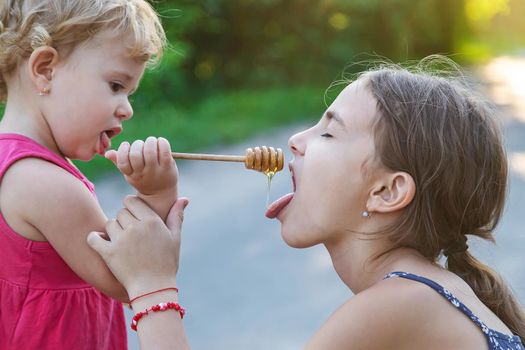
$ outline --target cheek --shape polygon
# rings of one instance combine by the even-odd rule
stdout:
[[[321,153],[311,148],[308,156],[304,160],[295,196],[290,206],[282,226],[282,236],[286,243],[293,247],[306,247],[321,243],[339,234],[343,234],[349,230],[355,229],[361,217],[361,212],[365,210],[367,190],[361,168],[363,157],[352,158],[351,154],[332,149],[328,152]]]
[[[349,226],[352,222],[364,209],[366,205],[366,194],[363,177],[361,171],[360,166],[352,166],[351,162],[341,163],[336,166],[329,167],[328,164],[316,166],[317,172],[312,171],[310,176],[305,175],[303,185],[305,190],[304,193],[300,193],[301,205],[302,209],[307,217],[315,221],[316,226],[328,229],[338,229]]]
[[[69,70],[55,82],[54,82],[52,87],[57,93],[63,104],[67,105],[69,109],[77,109],[77,112],[81,111],[85,108],[91,110],[104,101],[102,98],[106,92],[109,93],[109,86],[93,72],[89,71],[77,71]]]
[[[342,156],[326,162],[319,161],[314,164],[305,164],[303,171],[304,176],[301,179],[301,191],[312,200],[319,204],[322,208],[326,208],[332,210],[343,206],[347,207],[349,203],[355,202],[360,193],[364,189],[363,177],[359,166],[355,166],[353,162],[347,161]]]
[[[281,231],[283,239],[288,245],[297,248],[302,248],[312,246],[323,242],[329,239],[339,232],[343,232],[347,229],[352,226],[351,218],[356,216],[349,215],[357,210],[353,205],[354,194],[349,191],[347,186],[346,188],[332,184],[336,182],[334,177],[318,179],[312,177],[312,183],[308,183],[309,179],[305,178],[301,185],[304,185],[305,190],[298,192],[294,198],[282,223],[282,229]]]

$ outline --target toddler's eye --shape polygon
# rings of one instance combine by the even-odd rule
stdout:
[[[117,82],[112,82],[111,81],[110,86],[113,92],[118,92],[125,88],[124,87],[123,85]]]
[[[334,137],[332,135],[328,133],[325,133],[320,136],[323,137],[329,138]]]

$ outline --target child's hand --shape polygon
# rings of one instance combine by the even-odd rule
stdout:
[[[125,208],[121,209],[114,220],[110,220],[106,225],[108,239],[100,232],[92,232],[88,237],[88,242],[102,257],[113,273],[126,288],[131,298],[149,291],[176,285],[176,274],[178,269],[181,234],[181,227],[184,214],[184,210],[188,203],[188,198],[179,198],[172,207],[165,225],[159,218],[143,201],[133,196],[128,196],[124,201]]]
[[[136,189],[141,194],[148,196],[171,196],[175,202],[177,195],[178,168],[171,154],[169,141],[163,138],[148,137],[145,142],[138,140],[134,142],[131,146],[128,142],[124,142],[119,146],[118,151],[112,150],[106,152],[105,157],[113,162],[124,176],[127,182]]]

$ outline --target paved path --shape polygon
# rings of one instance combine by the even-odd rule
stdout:
[[[179,162],[180,176],[180,193],[191,198],[184,225],[181,266],[178,278],[181,302],[189,309],[184,323],[194,350],[269,349],[299,349],[332,312],[352,295],[334,272],[327,254],[322,247],[299,250],[287,248],[280,238],[278,222],[265,219],[263,215],[266,202],[266,179],[262,174],[245,170],[241,164],[227,164],[207,162]],[[521,301],[525,303],[525,275],[522,270],[524,259],[522,252],[525,245],[524,225],[525,181],[525,120],[508,113],[505,123],[509,152],[513,165],[510,194],[504,219],[499,228],[496,247],[478,241],[470,243],[478,257],[500,271],[513,286]],[[112,217],[120,207],[120,201],[124,194],[133,192],[120,177],[111,176],[96,183],[101,203],[107,214]],[[226,148],[205,151],[227,154],[242,154],[247,146],[270,145],[287,149],[287,137],[304,126],[292,126],[254,138],[248,142]],[[288,171],[277,175],[272,184],[272,199],[292,189]],[[130,349],[138,349],[135,334],[130,334]]]

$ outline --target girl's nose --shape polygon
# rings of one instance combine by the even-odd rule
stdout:
[[[125,99],[118,107],[116,111],[116,117],[124,121],[131,119],[133,115],[133,109],[130,102],[128,98],[125,98]]]
[[[306,148],[306,146],[305,137],[304,137],[307,130],[300,132],[293,135],[289,138],[288,145],[294,155],[303,155]]]

